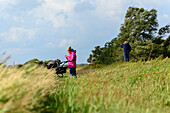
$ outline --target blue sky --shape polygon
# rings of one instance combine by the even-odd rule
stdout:
[[[127,8],[131,6],[142,8],[142,7],[148,10],[155,9],[158,11],[158,17],[159,27],[163,27],[167,24],[170,24],[170,0],[0,0],[0,53],[6,52],[6,56],[2,56],[1,60],[8,55],[10,55],[13,57],[7,62],[11,65],[14,61],[17,64],[21,64],[25,62],[34,58],[45,61],[46,60],[53,60],[58,59],[65,60],[64,55],[68,54],[66,50],[67,47],[70,46],[77,50],[77,63],[85,63],[92,49],[96,46],[104,46],[105,42],[107,42],[116,37],[119,32],[120,26],[123,23]]]

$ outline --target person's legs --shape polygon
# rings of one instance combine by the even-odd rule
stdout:
[[[69,68],[70,75],[71,77],[74,76],[77,78],[76,73],[76,68]]]
[[[72,68],[69,68],[70,76],[71,78],[72,76]]]
[[[126,63],[127,59],[126,54],[124,52],[124,60]]]
[[[77,78],[76,73],[76,68],[72,68],[72,72],[74,73],[71,74]]]
[[[124,53],[124,58],[125,62],[129,62],[129,53]]]
[[[129,62],[129,53],[127,53],[127,62]]]

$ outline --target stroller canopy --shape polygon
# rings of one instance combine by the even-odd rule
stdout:
[[[58,60],[54,60],[52,61],[47,64],[47,69],[59,67],[60,65],[61,64],[62,64],[61,60],[57,59]]]

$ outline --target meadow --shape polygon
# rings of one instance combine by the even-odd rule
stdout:
[[[7,68],[0,67],[0,113],[65,113],[169,113],[170,109],[170,58],[160,59],[162,58],[157,58],[157,59],[145,62],[141,61],[137,62],[131,62],[125,63],[123,62],[115,63],[111,65],[95,65],[91,66],[89,65],[77,68],[77,74],[78,78],[69,77],[69,73],[67,72],[64,78],[58,78],[55,74],[55,70],[48,70],[44,67],[33,64],[28,64],[22,68],[12,67],[14,68],[5,67]]]

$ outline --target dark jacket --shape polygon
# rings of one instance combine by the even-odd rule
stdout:
[[[125,43],[127,44],[123,44],[122,43],[121,48],[124,48],[124,54],[126,54],[130,52],[131,51],[131,47],[130,47],[129,43]]]

